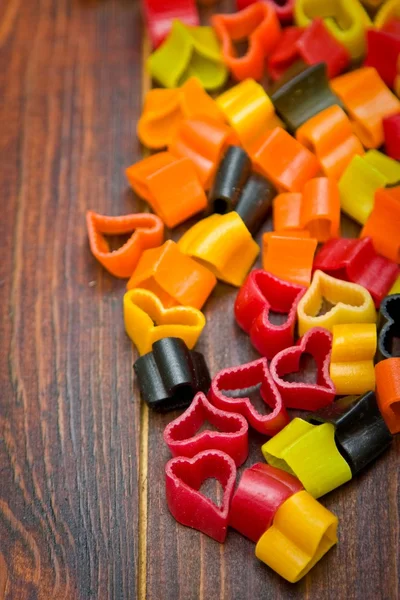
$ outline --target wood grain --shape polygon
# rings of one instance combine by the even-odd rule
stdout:
[[[14,0],[1,6],[0,94],[2,99],[1,134],[2,259],[1,264],[1,336],[0,547],[7,569],[6,598],[80,598],[136,598],[136,577],[138,561],[138,472],[140,405],[132,398],[132,351],[123,329],[121,305],[124,284],[108,276],[92,258],[88,250],[84,221],[87,208],[117,214],[136,208],[127,192],[123,168],[141,155],[135,140],[135,119],[140,110],[141,44],[142,31],[138,5],[131,2],[71,2],[64,0],[34,0],[19,8]]]
[[[174,416],[151,415],[141,403],[132,374],[133,351],[123,329],[121,302],[125,283],[109,276],[93,259],[87,245],[84,217],[88,208],[111,215],[145,209],[145,205],[127,189],[123,168],[140,158],[142,152],[135,135],[135,126],[149,81],[143,74],[142,65],[147,53],[138,2],[128,0],[4,0],[0,5],[0,169],[2,258],[0,272],[0,599],[15,600],[159,599],[184,600],[312,598],[316,600],[398,599],[399,585],[399,441],[363,475],[322,500],[340,518],[340,544],[298,585],[287,584],[254,558],[254,545],[231,530],[225,545],[220,545],[202,535],[176,524],[165,505],[163,469],[169,453],[162,441],[163,426]],[[220,283],[206,306],[207,326],[198,347],[206,355],[211,372],[257,357],[247,338],[233,323],[232,310],[235,289]],[[248,465],[260,459],[261,436],[254,436]],[[353,236],[358,229],[346,221],[344,233]],[[218,10],[228,10],[231,3],[227,0],[217,3]],[[187,225],[172,232],[176,240]]]

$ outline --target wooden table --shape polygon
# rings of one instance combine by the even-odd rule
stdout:
[[[90,208],[104,214],[122,214],[147,208],[127,187],[123,169],[141,157],[142,150],[134,134],[143,96],[150,83],[142,68],[150,47],[144,40],[138,1],[128,0],[3,0],[0,5],[0,182],[1,186],[0,343],[0,599],[17,600],[133,599],[182,600],[311,598],[317,600],[396,599],[399,591],[399,441],[364,474],[322,500],[340,517],[339,543],[299,585],[288,584],[255,559],[253,544],[231,530],[224,546],[175,522],[167,511],[164,495],[163,469],[169,454],[162,440],[162,430],[173,416],[151,415],[141,403],[131,368],[135,356],[124,330],[122,315],[123,282],[108,275],[89,254],[84,213]],[[206,355],[212,375],[221,368],[249,361],[257,356],[233,320],[232,305],[236,290],[220,283],[205,307],[208,324],[197,348]],[[247,465],[261,459],[261,437],[252,437],[252,451]],[[357,229],[348,223],[343,226],[345,234],[354,235]],[[218,10],[228,10],[230,1],[218,3]],[[179,227],[171,236],[176,240],[184,229]]]

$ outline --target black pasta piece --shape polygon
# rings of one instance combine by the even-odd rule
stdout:
[[[210,212],[223,214],[232,211],[235,207],[243,187],[250,175],[252,165],[251,160],[246,152],[240,146],[229,146],[218,167],[212,187],[209,196],[209,202]]]
[[[400,356],[400,294],[394,294],[385,297],[382,301],[379,309],[378,326],[378,340],[377,347],[376,362],[386,359]]]
[[[270,96],[276,111],[286,124],[289,131],[293,133],[304,123],[317,114],[329,107],[335,105],[343,107],[341,101],[333,92],[330,87],[325,63],[317,63],[317,64],[303,68],[297,64],[287,71],[271,90]]]
[[[335,441],[339,451],[349,465],[353,476],[357,474],[380,455],[391,443],[393,438],[379,410],[374,392],[370,391],[361,396],[349,396],[341,398],[329,406],[307,416],[307,420],[312,424],[331,423],[335,428]]]
[[[241,193],[237,204],[235,210],[242,219],[252,235],[255,235],[264,222],[272,206],[272,202],[277,193],[275,187],[266,178],[254,172],[247,181]]]
[[[134,364],[134,368],[142,398],[154,411],[165,412],[188,407],[198,392],[208,393],[211,382],[209,371],[203,355],[198,352],[190,351],[182,339],[170,337],[159,340],[153,344],[152,351],[140,357]]]

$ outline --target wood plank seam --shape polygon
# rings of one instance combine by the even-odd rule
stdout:
[[[138,600],[146,600],[147,594],[147,524],[148,502],[148,455],[149,433],[149,413],[148,406],[138,398],[141,403],[140,417],[139,452],[139,536],[138,543],[139,547],[138,560]],[[146,62],[150,52],[150,45],[148,37],[144,32],[142,47],[142,104],[143,104],[145,96],[151,85],[151,81],[146,69]],[[144,150],[142,156],[148,155],[148,151]]]

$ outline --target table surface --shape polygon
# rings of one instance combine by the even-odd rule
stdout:
[[[0,4],[0,172],[2,256],[0,266],[0,598],[23,600],[151,599],[182,600],[311,598],[321,600],[396,599],[399,591],[399,436],[389,451],[359,477],[321,500],[339,517],[339,544],[296,586],[286,582],[254,558],[254,545],[231,529],[224,546],[174,522],[165,504],[163,468],[169,454],[161,438],[164,427],[175,416],[151,414],[141,403],[132,370],[135,354],[123,327],[122,302],[125,282],[114,278],[101,268],[89,252],[85,223],[86,209],[115,215],[147,209],[127,186],[123,169],[143,156],[135,132],[144,94],[151,84],[142,69],[148,50],[138,3],[133,0],[4,0]],[[257,357],[247,338],[234,324],[232,306],[236,289],[219,283],[204,309],[208,322],[197,348],[206,355],[212,375],[224,367],[243,363]],[[261,436],[252,436],[248,465],[261,459]],[[355,225],[345,221],[342,232],[349,237],[358,233]],[[217,3],[218,10],[229,10],[230,1]],[[176,240],[188,224],[170,234]]]

